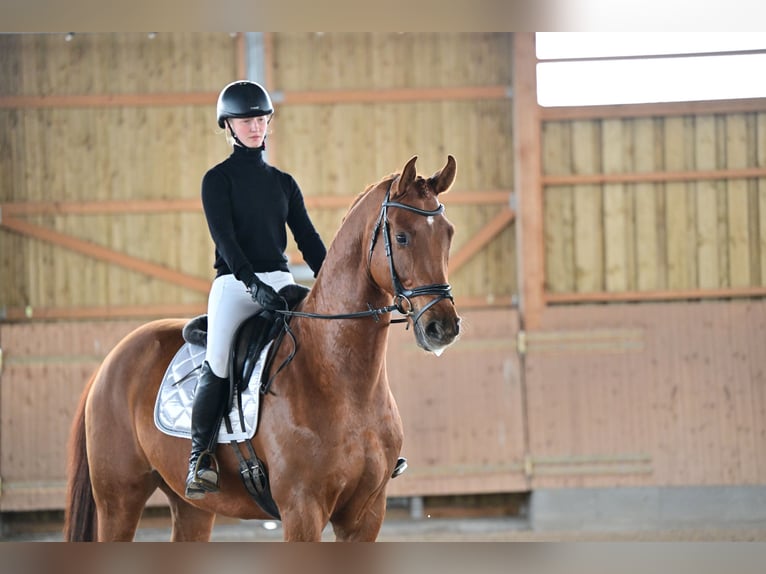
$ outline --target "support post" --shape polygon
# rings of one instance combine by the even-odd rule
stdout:
[[[536,71],[535,34],[531,32],[515,32],[513,43],[513,88],[514,174],[514,193],[516,201],[516,225],[519,308],[522,325],[525,330],[533,330],[539,328],[545,303],[544,294],[545,270],[544,253],[542,169],[541,164],[541,114],[536,95]]]

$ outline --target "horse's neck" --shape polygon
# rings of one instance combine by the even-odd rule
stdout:
[[[380,290],[368,276],[366,256],[358,241],[342,249],[334,242],[327,254],[322,270],[305,303],[303,311],[327,315],[339,315],[369,310],[368,305],[378,309],[391,303],[390,297]],[[386,314],[377,319],[372,316],[350,319],[311,319],[310,328],[326,352],[341,353],[341,363],[348,363],[348,353],[353,352],[356,357],[365,357],[365,367],[379,370],[385,359],[389,319]]]
[[[323,265],[322,275],[312,289],[311,295],[306,302],[306,311],[326,315],[340,315],[368,311],[371,306],[374,310],[391,304],[390,298],[373,286],[372,282],[360,270],[366,266],[348,261],[336,265],[330,260]],[[354,350],[368,345],[367,353],[385,352],[385,345],[387,338],[388,317],[384,315],[380,317],[368,316],[350,319],[320,319],[319,326],[330,332],[354,333],[361,339],[354,342]]]

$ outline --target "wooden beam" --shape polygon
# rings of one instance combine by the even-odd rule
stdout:
[[[544,121],[620,118],[654,117],[702,115],[761,112],[766,112],[766,98],[750,98],[750,99],[672,102],[640,104],[623,104],[573,107],[544,107],[540,109],[540,117]]]
[[[478,190],[464,190],[462,191],[453,191],[441,197],[446,206],[453,205],[487,205],[491,204],[510,205],[512,192],[509,190],[488,190],[484,191]]]
[[[516,226],[519,306],[523,329],[533,330],[539,328],[545,304],[544,289],[545,282],[543,192],[541,180],[542,171],[541,156],[541,109],[537,102],[535,35],[531,32],[515,32],[513,36],[513,125],[515,189],[517,197],[518,222]]]
[[[202,210],[201,199],[142,200],[119,200],[64,202],[60,201],[10,202],[0,203],[0,218],[30,215],[94,215],[103,214],[193,212]],[[457,192],[452,192],[444,197],[446,205],[469,205],[508,204],[511,196],[510,190],[464,190]],[[306,196],[304,200],[308,208],[349,208],[356,196]]]
[[[209,291],[211,281],[188,275],[157,264],[152,263],[87,241],[12,217],[4,216],[0,224],[11,231],[57,245],[90,257],[118,265],[125,268],[187,288],[204,293]]]
[[[283,92],[283,104],[334,104],[367,103],[417,102],[421,101],[510,99],[510,91],[508,86],[468,86],[464,87],[408,88],[390,88],[346,90],[307,91]]]
[[[482,86],[349,90],[304,91],[279,92],[274,89],[272,94],[275,104],[284,105],[417,102],[424,101],[510,99],[510,91],[508,86]],[[49,108],[94,108],[117,107],[174,106],[202,105],[214,106],[218,96],[217,92],[189,92],[185,93],[102,94],[88,94],[29,96],[0,96],[0,108],[26,109]]]
[[[709,180],[725,180],[759,178],[766,178],[766,167],[756,167],[752,168],[727,169],[700,171],[681,171],[630,173],[588,174],[554,175],[546,175],[541,178],[543,185],[552,186],[584,185],[610,183],[668,182],[694,181]]]
[[[450,273],[456,272],[513,221],[515,217],[514,211],[509,207],[505,207],[488,223],[481,228],[479,232],[468,240],[455,255],[450,258],[449,269]]]
[[[237,78],[243,79],[247,78],[247,52],[246,37],[244,32],[237,33],[235,53],[236,63],[235,63]]]
[[[14,307],[4,310],[0,315],[0,320],[12,322],[32,320],[68,320],[91,319],[140,318],[175,317],[192,317],[206,312],[207,303],[197,304],[153,305],[119,306],[77,307]]]
[[[187,93],[155,93],[133,94],[85,94],[34,96],[6,96],[0,97],[0,108],[30,109],[43,108],[89,108],[124,107],[167,106],[202,105],[209,106],[215,106],[218,94],[213,92]]]
[[[638,302],[705,299],[726,298],[759,297],[766,296],[766,287],[756,286],[754,287],[731,288],[643,291],[605,292],[573,293],[546,293],[545,298],[548,303],[555,304],[590,303],[603,302]]]
[[[11,217],[29,215],[85,215],[139,213],[159,213],[195,211],[202,211],[201,199],[176,199],[174,200],[120,200],[98,201],[64,202],[59,201],[41,202],[20,202],[0,203],[0,223],[3,217]]]
[[[263,50],[263,77],[264,85],[269,92],[275,104],[275,113],[279,115],[279,109],[281,94],[276,91],[275,78],[275,41],[273,32],[262,32]],[[267,146],[267,161],[273,165],[279,165],[279,138],[271,138]]]

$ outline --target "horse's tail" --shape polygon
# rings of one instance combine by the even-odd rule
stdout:
[[[95,373],[88,383],[81,397],[71,430],[68,448],[68,478],[65,511],[64,540],[72,542],[94,541],[96,537],[97,525],[97,517],[86,450],[85,406],[88,395],[95,379]]]

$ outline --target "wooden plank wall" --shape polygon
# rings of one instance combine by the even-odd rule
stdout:
[[[346,196],[350,199],[384,176],[401,169],[409,158],[417,154],[419,171],[427,176],[443,166],[449,153],[457,159],[458,173],[454,188],[443,198],[450,219],[457,227],[452,251],[455,255],[497,212],[498,205],[450,205],[451,198],[480,190],[511,190],[513,182],[511,100],[438,100],[431,101],[363,102],[279,105],[273,125],[274,161],[295,175],[306,196]],[[305,91],[412,89],[511,85],[511,34],[446,33],[442,34],[355,33],[341,34],[291,33],[274,35],[272,81],[275,88],[286,93]],[[508,227],[479,254],[449,278],[457,294],[466,297],[510,296],[516,289],[513,227]],[[345,212],[345,207],[315,214],[316,222],[327,243],[331,240]]]
[[[439,357],[426,354],[414,344],[412,332],[399,327],[391,328],[387,358],[388,374],[404,425],[405,437],[402,451],[411,466],[404,475],[391,483],[388,489],[389,496],[413,496],[467,493],[518,492],[529,489],[525,469],[526,441],[521,366],[515,347],[519,324],[516,311],[507,310],[473,310],[462,314],[464,331],[459,342]]]
[[[0,133],[4,133],[0,158],[0,202],[92,201],[125,201],[198,198],[201,176],[208,167],[226,156],[229,148],[214,126],[215,97],[208,105],[125,106],[0,109]],[[159,34],[151,40],[146,34],[83,34],[66,43],[62,34],[0,36],[0,51],[6,60],[0,68],[0,85],[4,95],[51,97],[74,94],[177,93],[217,89],[236,74],[235,41],[229,34]],[[84,256],[45,242],[31,239],[0,229],[0,262],[8,271],[0,282],[0,307],[55,307],[136,305],[204,301],[205,295]],[[35,215],[24,218],[30,223],[204,278],[212,277],[212,248],[201,212],[186,213],[143,213]]]
[[[405,428],[404,455],[408,457],[412,469],[391,485],[390,496],[399,496],[524,491],[527,487],[524,471],[525,440],[520,366],[514,348],[518,322],[515,311],[507,310],[474,310],[462,314],[465,332],[460,342],[438,358],[419,349],[413,339],[413,331],[401,325],[392,326],[389,337],[388,374]],[[122,337],[141,324],[140,320],[86,321],[32,322],[0,325],[0,345],[3,350],[3,368],[0,389],[0,512],[63,508],[65,498],[66,476],[66,449],[75,409],[87,381],[106,355]],[[154,505],[166,503],[161,492],[150,501]]]
[[[227,34],[159,33],[152,38],[144,34],[77,34],[67,43],[62,35],[0,35],[0,199],[6,218],[0,221],[0,309],[22,309],[10,322],[0,322],[0,339],[6,363],[0,378],[0,469],[3,510],[59,508],[63,501],[64,449],[76,401],[93,367],[137,320],[104,320],[177,308],[180,315],[205,306],[206,292],[83,255],[58,244],[12,231],[12,219],[35,227],[42,237],[66,237],[191,276],[204,284],[212,278],[212,247],[198,201],[201,175],[230,152],[215,122],[215,96],[223,85],[242,75],[242,37]],[[269,160],[296,176],[322,236],[329,244],[349,204],[369,184],[401,168],[412,155],[418,155],[418,170],[426,176],[443,167],[448,153],[457,157],[458,175],[454,188],[443,200],[456,230],[452,253],[463,262],[450,278],[457,300],[505,301],[504,320],[487,310],[474,322],[483,327],[466,336],[466,349],[435,365],[398,342],[392,349],[408,358],[392,375],[408,417],[408,456],[421,469],[397,487],[400,494],[484,491],[488,488],[523,489],[519,371],[508,351],[515,314],[506,306],[516,288],[514,230],[509,206],[495,201],[473,201],[473,194],[510,197],[514,175],[510,97],[448,97],[443,90],[511,86],[511,34],[272,34],[267,39],[267,77],[277,110],[268,146]],[[474,372],[465,357],[478,347],[488,352],[483,394],[461,385]],[[408,97],[360,102],[348,97],[348,90],[381,91],[403,89]],[[433,369],[440,378],[461,374],[442,386],[435,377],[424,389],[404,382]],[[454,432],[459,418],[469,423],[459,448],[448,447],[443,433]],[[490,391],[503,393],[505,400],[491,402],[501,421],[483,417]],[[457,396],[476,408],[458,414]],[[163,210],[159,200],[188,207]],[[470,442],[482,436],[484,447],[475,450]],[[419,396],[435,406],[423,412]],[[305,94],[325,96],[321,104]],[[54,310],[52,322],[40,310]]]
[[[528,334],[526,379],[532,488],[634,486],[738,485],[763,484],[766,473],[766,358],[761,347],[766,333],[766,300],[679,302],[602,305],[559,306],[547,310],[540,330]]]
[[[272,34],[266,56],[277,113],[269,143],[270,161],[294,174],[309,201],[330,197],[349,198],[341,207],[310,207],[324,241],[330,242],[348,205],[369,184],[401,168],[412,155],[419,155],[418,169],[427,175],[441,168],[451,152],[458,160],[458,178],[451,195],[463,197],[450,206],[450,195],[444,200],[457,230],[452,253],[458,253],[498,213],[497,203],[471,203],[470,192],[503,191],[510,197],[513,178],[510,98],[452,99],[437,92],[444,87],[480,88],[510,85],[511,34]],[[197,201],[202,173],[230,153],[214,119],[215,96],[222,86],[241,75],[242,38],[228,34],[164,33],[151,37],[144,34],[78,34],[68,43],[61,34],[0,36],[0,97],[12,102],[0,107],[0,203],[83,202]],[[206,290],[190,288],[76,253],[50,242],[13,233],[9,219],[0,226],[0,260],[7,272],[0,281],[0,309],[119,308],[129,306],[203,305]],[[200,209],[142,212],[136,208],[114,213],[37,212],[19,217],[43,235],[61,234],[187,275],[202,285],[211,278],[212,247]],[[454,274],[455,294],[485,301],[499,297],[509,300],[516,287],[513,228],[507,225]],[[405,101],[354,103],[332,95],[340,90],[436,89],[430,98],[416,94]],[[290,96],[308,91],[330,94],[325,103],[290,103]]]
[[[15,511],[63,508],[66,483],[67,444],[75,410],[86,383],[104,357],[121,338],[141,323],[134,321],[103,321],[99,322],[34,322],[0,326],[0,344],[3,350],[3,366],[0,389],[0,475],[2,479],[2,495],[0,499],[0,511]]]
[[[766,222],[766,178],[722,176],[718,179],[683,181],[549,185],[545,186],[546,286],[549,293],[642,292],[703,289],[708,290],[766,286]],[[655,117],[590,119],[544,122],[543,127],[543,169],[546,176],[728,170],[766,167],[766,111],[762,112]]]

